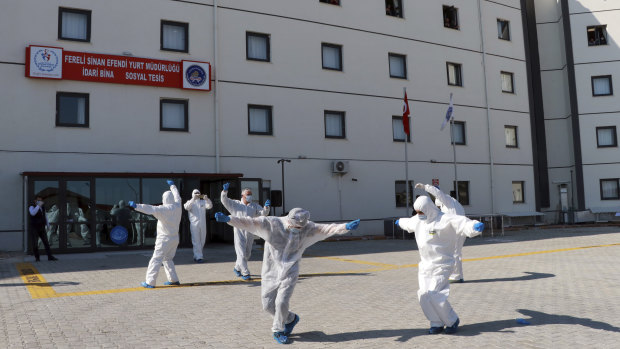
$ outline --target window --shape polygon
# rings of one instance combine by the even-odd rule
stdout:
[[[524,197],[524,182],[522,181],[513,181],[512,184],[513,199],[513,203],[523,203],[525,202]]]
[[[270,61],[270,39],[269,35],[256,33],[246,32],[246,58],[249,60],[265,61],[268,62]]]
[[[453,6],[451,6],[443,5],[443,15],[444,27],[458,30],[459,28],[458,17],[458,9]]]
[[[335,70],[342,71],[342,45],[336,45],[332,44],[322,43],[322,65],[323,69]]]
[[[463,205],[469,205],[470,200],[469,197],[469,182],[467,181],[458,181],[458,202],[462,204]],[[457,198],[456,196],[456,192],[452,189],[449,195],[455,198]],[[453,188],[455,184],[453,180]]]
[[[462,68],[461,64],[447,62],[447,67],[448,85],[455,86],[462,86]]]
[[[338,0],[319,0],[319,2],[324,3],[335,5],[340,5],[340,1]]]
[[[59,7],[58,32],[58,39],[87,42],[90,42],[91,30],[91,10],[86,10],[70,9]]]
[[[610,74],[605,76],[594,76],[590,79],[592,79],[592,92],[593,96],[606,96],[613,95],[612,78]]]
[[[509,148],[517,148],[518,146],[517,130],[517,126],[512,126],[506,125],[505,128],[505,133],[506,147]]]
[[[616,178],[610,179],[601,179],[600,184],[601,200],[620,200],[620,188],[619,190],[620,179]]]
[[[465,122],[459,121],[454,121],[452,127],[451,126],[452,132],[452,142],[457,145],[465,145],[466,143],[465,130]]]
[[[188,100],[160,99],[160,130],[165,131],[188,131]]]
[[[607,126],[603,127],[596,127],[597,147],[601,148],[606,147],[618,147],[617,140],[616,126]]]
[[[325,129],[325,138],[346,138],[345,127],[345,113],[336,111],[327,111],[327,109],[324,113]]]
[[[56,96],[56,126],[81,127],[89,127],[89,94],[75,93],[58,92]]]
[[[404,142],[405,138],[405,136],[407,136],[407,142],[411,142],[411,135],[405,135],[403,122],[402,120],[402,116],[392,116],[392,125],[393,137],[393,141],[398,142]]]
[[[500,39],[510,41],[510,34],[509,21],[500,19],[497,19],[498,37]]]
[[[272,106],[256,105],[248,105],[248,134],[263,135],[273,135],[272,124]]]
[[[588,26],[587,29],[588,46],[594,46],[607,45],[607,38],[606,25],[601,25],[597,26]]]
[[[386,11],[386,15],[396,17],[402,18],[403,17],[402,4],[402,0],[385,0]]]
[[[407,207],[407,202],[406,198],[407,196],[405,184],[404,179],[399,181],[395,181],[395,195],[396,207]],[[409,180],[409,207],[413,207],[414,197],[413,185],[413,180]]]
[[[390,77],[397,78],[406,79],[407,75],[406,62],[406,56],[399,54],[389,53],[389,67]]]
[[[503,72],[502,70],[501,74],[502,92],[509,93],[514,93],[513,73],[507,72]]]
[[[167,21],[161,20],[161,50],[173,51],[180,52],[188,52],[188,23],[183,23],[177,22]]]

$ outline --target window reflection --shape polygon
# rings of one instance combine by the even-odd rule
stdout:
[[[67,247],[82,247],[91,245],[90,226],[90,181],[86,180],[79,181],[66,181],[66,208],[65,217],[67,240]]]
[[[97,246],[107,247],[118,246],[110,240],[110,231],[115,227],[120,226],[126,230],[128,238],[124,246],[140,245],[140,240],[135,228],[136,218],[133,214],[128,205],[129,201],[139,202],[139,178],[96,178],[96,242]]]

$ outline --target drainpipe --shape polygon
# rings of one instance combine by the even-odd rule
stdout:
[[[214,129],[215,135],[215,172],[220,174],[220,141],[219,136],[220,132],[219,115],[219,88],[218,55],[218,30],[217,18],[218,2],[217,0],[213,0],[214,7],[213,8],[213,46],[214,56],[213,61],[214,83],[213,93],[214,101],[214,119],[215,125]]]
[[[478,7],[479,21],[480,36],[481,40],[482,60],[483,74],[484,90],[486,111],[487,127],[488,135],[488,144],[490,167],[490,175],[491,207],[491,214],[495,214],[494,205],[494,162],[493,158],[491,140],[492,142],[491,132],[491,128],[490,111],[488,99],[488,87],[487,83],[486,62],[486,53],[485,44],[482,21],[483,21],[482,13],[481,8],[481,0],[478,0],[477,3]]]

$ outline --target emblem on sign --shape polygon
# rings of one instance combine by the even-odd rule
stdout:
[[[55,70],[59,63],[59,59],[57,55],[53,50],[44,49],[40,49],[35,52],[34,58],[34,64],[40,71],[45,72],[50,72]]]
[[[206,81],[206,73],[204,69],[198,65],[192,65],[185,71],[185,78],[188,83],[193,86],[198,87],[203,85]]]

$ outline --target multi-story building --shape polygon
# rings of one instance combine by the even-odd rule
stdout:
[[[534,1],[498,0],[422,2],[409,0],[337,1],[231,0],[159,1],[11,0],[1,5],[0,28],[4,34],[0,40],[0,96],[2,127],[0,131],[0,181],[5,198],[1,204],[0,249],[27,249],[28,241],[27,205],[37,194],[45,197],[53,247],[63,252],[118,248],[107,237],[113,226],[124,226],[131,238],[126,249],[153,245],[154,221],[122,207],[128,200],[158,204],[167,178],[176,180],[186,201],[194,187],[210,195],[218,211],[221,185],[230,180],[233,197],[243,187],[251,187],[262,204],[276,190],[283,190],[285,209],[301,206],[310,210],[314,221],[362,219],[359,234],[382,234],[384,218],[406,215],[405,150],[407,146],[409,181],[438,184],[444,191],[453,191],[456,172],[459,198],[469,214],[531,213],[548,206],[540,192],[548,192],[545,135],[536,125],[545,124],[549,149],[551,128],[542,111],[532,107],[541,102],[540,78],[550,69],[532,47],[526,10]],[[406,88],[411,115],[411,136],[404,135],[402,122],[403,88]],[[210,238],[226,239],[228,226],[209,220]],[[440,130],[452,93],[454,106],[454,127]],[[185,217],[180,227],[182,242],[189,242]],[[559,142],[569,142],[566,135],[558,134]]]
[[[593,213],[597,219],[603,215],[620,211],[619,181],[620,173],[620,153],[618,149],[617,130],[620,125],[620,112],[613,90],[613,80],[620,75],[620,51],[618,46],[620,10],[616,3],[596,0],[572,0],[552,1],[536,1],[535,13],[542,82],[542,94],[544,103],[546,142],[550,183],[549,212],[577,211],[576,221],[587,219],[580,213]],[[568,215],[555,215],[556,220],[564,221],[573,219]]]

